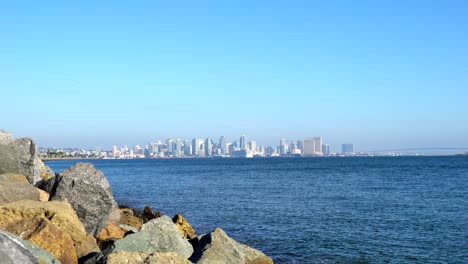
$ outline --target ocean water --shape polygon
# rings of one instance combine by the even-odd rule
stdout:
[[[216,227],[220,227],[236,240],[261,250],[273,258],[276,263],[468,263],[468,157],[350,157],[346,158],[287,158],[231,159],[103,160],[90,160],[96,167],[104,172],[112,187],[113,193],[118,203],[142,209],[147,204],[171,217],[177,213],[183,214],[199,234],[210,232]],[[58,173],[77,161],[48,161],[48,165]]]

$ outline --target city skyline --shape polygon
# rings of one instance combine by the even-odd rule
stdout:
[[[468,147],[468,74],[467,1],[370,1],[366,0],[325,2],[303,1],[186,1],[175,2],[141,1],[138,5],[117,1],[110,3],[84,0],[77,2],[45,1],[3,2],[0,9],[0,32],[6,41],[0,42],[0,67],[1,111],[0,126],[15,135],[33,137],[42,146],[67,146],[86,147],[141,143],[158,138],[216,137],[221,134],[231,139],[243,134],[257,139],[257,144],[270,145],[280,138],[303,139],[311,135],[325,135],[333,151],[339,151],[342,142],[353,142],[362,150],[418,148],[451,148]]]
[[[248,150],[255,156],[270,156],[273,152],[274,156],[305,156],[352,155],[356,154],[361,155],[451,155],[468,152],[468,148],[463,147],[449,148],[423,148],[384,149],[364,150],[356,148],[355,144],[350,142],[333,145],[329,144],[328,141],[324,141],[322,136],[307,137],[303,139],[296,139],[280,138],[278,144],[269,144],[263,145],[245,135],[241,135],[238,139],[231,140],[223,135],[219,139],[208,137],[199,137],[191,139],[183,139],[175,137],[153,140],[146,143],[126,144],[128,143],[114,145],[107,147],[103,147],[102,145],[90,147],[77,147],[63,146],[57,147],[39,145],[41,149],[59,150],[62,149],[87,150],[85,151],[101,150],[107,152],[120,152],[125,148],[127,151],[138,148],[144,150],[149,149],[153,154],[154,144],[158,145],[160,149],[165,148],[160,152],[166,154],[159,157],[190,157],[220,156],[228,154],[231,156],[233,150]],[[270,153],[265,155],[265,150]],[[191,147],[186,149],[187,144]],[[238,152],[235,156],[239,156]]]

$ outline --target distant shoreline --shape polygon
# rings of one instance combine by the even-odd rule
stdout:
[[[367,158],[390,157],[448,157],[455,156],[464,157],[468,156],[468,155],[458,154],[451,155],[402,155],[394,156],[388,155],[362,156],[325,156],[327,157],[319,156],[315,156],[293,157],[286,156],[282,157],[256,157],[252,158],[232,157],[215,158],[211,157],[180,157],[174,158],[176,157],[168,158],[104,158],[88,157],[84,158],[80,157],[75,157],[53,158],[41,158],[41,160],[46,161],[50,161],[73,160],[138,160],[153,159],[157,160],[178,159],[236,159],[251,159],[274,158],[294,158],[292,159],[299,158],[340,158],[363,157]]]
[[[63,158],[41,158],[42,161],[47,161],[64,160],[93,160],[102,159],[100,158],[91,158],[93,157],[88,158],[72,157],[67,157]]]

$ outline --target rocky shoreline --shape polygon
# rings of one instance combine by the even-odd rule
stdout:
[[[274,262],[260,251],[237,242],[231,238],[220,228],[214,229],[211,233],[198,235],[188,221],[181,214],[171,218],[154,211],[148,206],[141,211],[117,204],[113,197],[111,187],[104,174],[89,163],[78,163],[59,173],[55,173],[43,163],[37,154],[37,147],[33,140],[26,138],[16,139],[4,131],[0,131],[0,258],[3,263],[83,263],[87,264],[98,263],[233,263],[265,264]]]

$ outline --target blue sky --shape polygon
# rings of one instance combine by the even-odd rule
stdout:
[[[338,147],[341,143],[354,142],[358,150],[421,147],[468,147],[468,1],[260,1],[5,1],[0,4],[0,98],[0,127],[18,136],[31,136],[42,146],[110,146],[114,144],[143,144],[151,140],[168,138],[218,137],[224,135],[234,141],[243,133],[263,144],[277,144],[280,138],[300,139],[321,134],[326,142]]]

